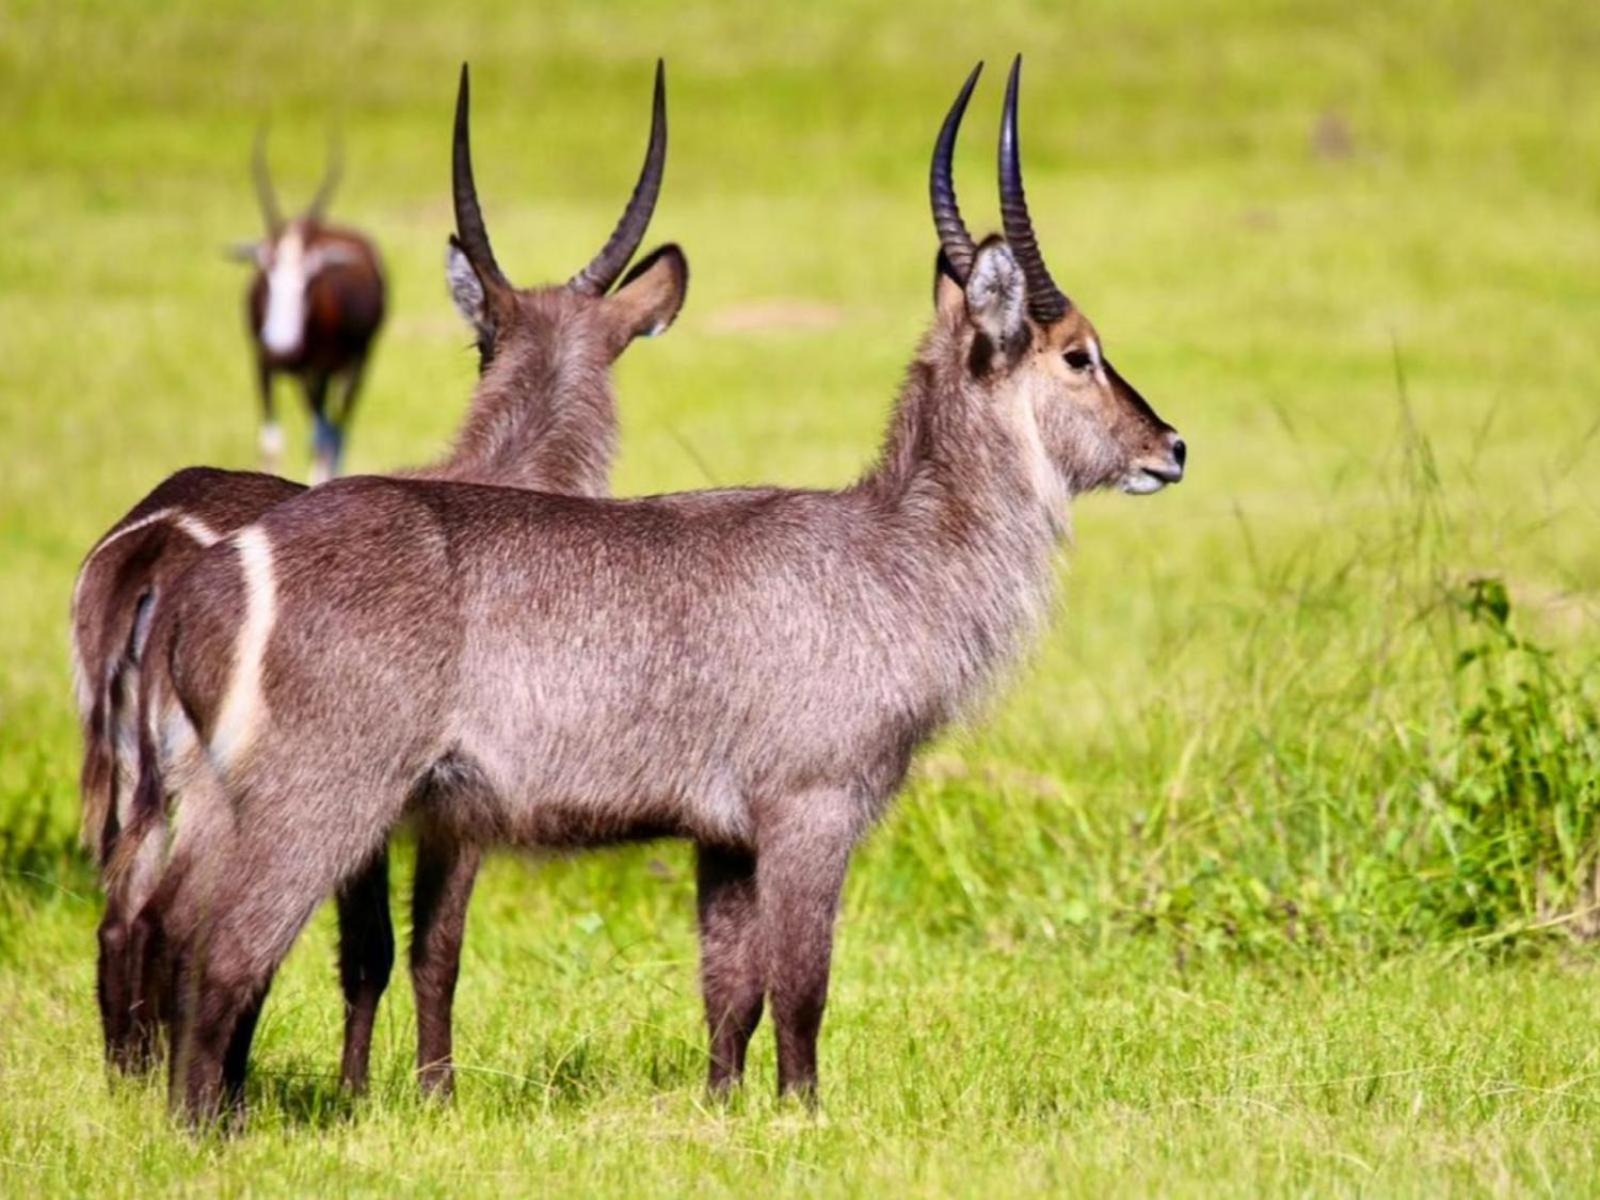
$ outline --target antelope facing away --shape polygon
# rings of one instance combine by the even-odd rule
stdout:
[[[581,847],[666,835],[697,843],[702,970],[713,1091],[735,1084],[766,1001],[776,1019],[779,1091],[813,1095],[837,904],[851,850],[899,790],[915,750],[991,685],[1046,615],[1070,497],[1100,487],[1150,493],[1183,476],[1184,444],[1113,367],[1092,324],[1055,285],[1038,250],[1024,198],[1016,137],[1018,67],[1013,67],[1002,120],[998,177],[1005,238],[974,243],[957,209],[949,172],[956,131],[978,73],[968,78],[937,139],[930,185],[941,250],[933,323],[912,361],[876,465],[841,491],[740,488],[618,502],[422,480],[346,479],[296,497],[206,553],[157,617],[151,644],[168,668],[143,680],[139,817],[160,812],[169,793],[179,821],[169,865],[140,919],[178,969],[173,1105],[198,1122],[238,1097],[255,1019],[277,966],[321,898],[360,872],[405,815],[458,844]]]
[[[447,268],[453,297],[477,337],[482,374],[454,448],[443,460],[408,477],[482,482],[592,496],[607,494],[616,438],[616,414],[609,374],[611,364],[637,334],[665,330],[682,306],[687,284],[687,262],[674,244],[654,249],[624,276],[650,222],[664,173],[667,139],[664,74],[658,63],[649,143],[637,183],[617,227],[595,257],[566,284],[523,290],[512,287],[495,263],[474,186],[468,133],[469,91],[464,67],[458,93],[452,154],[457,235],[449,241]],[[145,898],[146,877],[131,864],[113,869],[112,860],[129,822],[137,738],[134,701],[141,674],[166,668],[145,653],[147,633],[171,586],[206,548],[305,489],[269,475],[191,468],[168,478],[101,539],[80,568],[72,611],[74,664],[85,749],[83,772],[84,834],[107,883],[109,903],[100,932],[100,999],[109,1059],[118,1067],[135,1070],[150,1063],[158,1005],[141,987],[127,935],[129,921]],[[357,1090],[365,1083],[374,1015],[392,965],[394,943],[388,905],[386,855],[383,850],[339,893],[340,969],[347,1004],[343,1080]],[[434,1029],[448,1029],[448,995],[425,937],[414,954],[423,1061],[439,1056]],[[423,917],[444,898],[428,884],[432,861],[423,847],[417,905]]]
[[[267,165],[264,128],[255,141],[252,169],[266,234],[261,240],[238,247],[233,254],[256,267],[246,294],[246,310],[253,341],[262,414],[260,449],[265,470],[278,470],[283,448],[282,430],[275,417],[272,382],[279,373],[299,379],[313,420],[313,485],[339,474],[347,429],[352,418],[370,350],[385,315],[386,286],[378,252],[370,239],[354,230],[328,224],[325,214],[342,171],[337,147],[332,148],[324,177],[308,207],[294,218],[283,218]],[[329,391],[338,383],[337,404],[329,406]]]

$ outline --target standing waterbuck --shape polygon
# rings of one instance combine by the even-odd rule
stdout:
[[[284,439],[274,411],[273,382],[278,373],[296,377],[302,386],[313,423],[313,485],[339,474],[345,442],[372,345],[385,315],[386,288],[381,262],[372,240],[357,231],[327,223],[326,211],[341,174],[341,157],[336,143],[331,149],[323,180],[305,211],[289,219],[283,217],[267,164],[264,127],[255,140],[252,170],[266,235],[260,240],[235,247],[234,256],[256,267],[246,293],[246,313],[251,333],[262,414],[259,436],[263,468],[278,470]],[[340,384],[336,405],[329,406],[330,385]]]
[[[703,992],[714,1092],[736,1084],[765,1001],[776,1019],[779,1091],[813,1095],[837,904],[851,850],[900,788],[914,751],[988,688],[1046,616],[1071,496],[1098,487],[1150,493],[1183,477],[1184,444],[1112,366],[1091,323],[1053,283],[1035,241],[1022,188],[1016,129],[1018,68],[1013,66],[1002,118],[998,175],[1005,237],[974,243],[959,215],[949,174],[954,139],[978,72],[968,79],[937,137],[930,181],[941,252],[934,320],[909,369],[877,464],[839,491],[740,488],[614,502],[418,480],[346,479],[296,498],[207,552],[157,619],[151,646],[169,665],[141,690],[141,795],[152,808],[169,794],[179,822],[166,872],[141,918],[178,974],[172,1104],[195,1121],[238,1099],[254,1025],[275,970],[321,898],[358,873],[405,815],[461,846],[585,847],[634,839],[681,836],[697,843]]]
[[[486,482],[581,495],[605,495],[616,442],[616,414],[609,376],[611,364],[636,334],[667,328],[681,306],[687,285],[687,261],[673,244],[657,248],[623,278],[648,226],[664,175],[667,135],[663,68],[657,64],[649,142],[637,184],[617,227],[597,255],[567,284],[524,290],[511,286],[495,262],[476,196],[470,157],[468,79],[463,67],[454,125],[453,186],[457,233],[451,240],[446,264],[453,296],[478,338],[481,376],[456,445],[442,461],[407,477]],[[85,748],[83,775],[84,832],[107,883],[109,903],[100,932],[100,999],[109,1058],[129,1070],[150,1062],[157,1005],[139,982],[136,950],[128,945],[129,922],[148,892],[152,867],[116,850],[130,822],[137,735],[133,700],[141,671],[161,672],[166,663],[144,653],[150,622],[169,589],[206,547],[305,489],[268,475],[193,468],[171,476],[100,540],[81,566],[73,602],[73,654]],[[392,965],[394,942],[388,907],[386,854],[381,850],[339,893],[340,969],[347,1004],[343,1080],[358,1089],[366,1080],[373,1018]],[[419,987],[419,1014],[424,1028],[439,1027],[433,988]],[[424,910],[437,902],[423,854],[417,905]],[[432,979],[430,957],[418,954],[419,977]]]

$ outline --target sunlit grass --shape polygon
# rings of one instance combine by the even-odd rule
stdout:
[[[0,826],[0,1193],[429,1192],[996,1194],[1591,1193],[1596,1182],[1595,844],[1600,762],[1600,408],[1600,11],[1591,6],[1133,4],[843,5],[836,11],[733,5],[46,4],[27,0],[0,18]],[[187,1141],[166,1123],[159,1087],[106,1088],[92,1009],[95,882],[73,846],[77,744],[67,686],[65,613],[73,569],[91,541],[165,472],[190,462],[249,465],[255,436],[237,273],[219,251],[256,227],[245,164],[252,132],[270,114],[280,188],[290,200],[314,185],[327,123],[341,123],[350,167],[335,213],[372,229],[389,263],[394,307],[350,449],[361,471],[438,454],[470,391],[474,364],[443,287],[449,105],[458,61],[472,58],[480,188],[501,263],[520,281],[565,277],[591,253],[619,213],[643,143],[651,61],[668,58],[673,150],[652,239],[682,241],[692,265],[689,305],[669,335],[632,348],[620,364],[624,494],[742,481],[837,484],[867,462],[926,310],[932,253],[923,171],[936,120],[973,57],[996,66],[1028,50],[1023,118],[1030,198],[1056,275],[1096,322],[1118,364],[1192,446],[1190,478],[1153,501],[1095,496],[1078,507],[1059,620],[1011,690],[930,754],[851,872],[824,1044],[822,1117],[776,1106],[768,1031],[762,1030],[749,1091],[726,1110],[705,1103],[688,854],[678,845],[487,871],[474,902],[458,1016],[462,1082],[453,1108],[422,1106],[411,1083],[411,1005],[400,977],[380,1016],[373,1095],[350,1103],[334,1087],[340,1016],[325,915],[284,969],[260,1032],[249,1134],[228,1143]],[[988,78],[964,134],[957,179],[970,221],[991,225],[997,80]]]

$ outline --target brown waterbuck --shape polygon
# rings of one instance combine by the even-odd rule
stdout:
[[[296,217],[284,219],[270,175],[263,128],[256,140],[251,166],[266,233],[261,240],[234,248],[234,256],[256,267],[246,294],[246,312],[252,337],[262,414],[260,449],[264,469],[278,470],[283,447],[282,431],[274,415],[273,384],[277,374],[291,375],[301,383],[313,422],[312,484],[339,474],[347,430],[354,411],[369,354],[385,314],[386,286],[378,253],[371,239],[354,230],[327,223],[325,213],[341,175],[341,157],[336,143],[331,149],[323,179],[308,207]],[[329,391],[337,383],[337,404],[329,406]]]
[[[470,158],[468,79],[463,67],[454,128],[453,189],[457,230],[449,245],[447,268],[454,299],[478,338],[481,374],[467,418],[451,452],[439,464],[408,473],[410,477],[487,482],[582,495],[606,494],[617,434],[609,367],[634,336],[666,329],[681,306],[687,285],[687,262],[676,245],[659,247],[623,276],[648,227],[664,175],[667,135],[663,68],[657,64],[650,138],[637,184],[617,226],[598,254],[566,284],[525,290],[514,288],[496,265],[477,199]],[[161,672],[166,664],[144,655],[149,624],[172,585],[206,547],[305,489],[272,476],[196,468],[180,472],[164,482],[99,541],[80,568],[72,611],[74,664],[85,747],[83,786],[85,838],[107,878],[109,903],[101,931],[100,997],[109,1057],[115,1065],[132,1069],[150,1062],[155,1012],[138,985],[127,947],[128,921],[144,898],[145,878],[132,862],[112,870],[113,851],[129,819],[136,738],[134,695],[141,671]],[[392,965],[393,937],[388,908],[386,858],[383,851],[339,893],[340,965],[347,1005],[343,1079],[357,1089],[365,1082],[374,1013]],[[424,1029],[440,1026],[430,988],[423,987],[418,1007]],[[435,902],[424,855],[417,904],[424,909]],[[420,956],[418,978],[431,979],[427,955]]]
[[[157,617],[150,644],[168,668],[143,680],[138,818],[158,813],[169,796],[179,822],[167,869],[139,920],[177,965],[173,1104],[195,1121],[239,1096],[254,1024],[275,970],[320,899],[357,874],[407,814],[442,842],[572,848],[671,835],[697,843],[703,988],[713,1091],[736,1083],[765,1001],[776,1019],[779,1091],[813,1095],[837,903],[851,850],[900,788],[914,751],[990,686],[1046,615],[1071,496],[1098,487],[1150,493],[1183,477],[1184,444],[1110,364],[1094,327],[1054,284],[1036,244],[1021,184],[1014,66],[1004,108],[998,168],[1005,238],[974,243],[957,209],[949,171],[956,130],[978,73],[968,79],[936,140],[930,186],[941,251],[934,320],[909,369],[877,464],[841,491],[739,488],[618,502],[422,480],[346,479],[288,501],[206,553]]]

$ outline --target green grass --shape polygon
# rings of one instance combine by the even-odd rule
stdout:
[[[912,5],[866,0],[827,11],[656,3],[442,6],[47,3],[0,4],[0,834],[0,1194],[331,1192],[1022,1194],[1592,1194],[1600,1180],[1600,988],[1594,952],[1600,777],[1600,78],[1600,10],[1585,3]],[[608,232],[637,168],[653,57],[668,58],[673,151],[652,237],[682,241],[693,266],[688,307],[669,336],[633,347],[620,364],[623,493],[746,481],[841,483],[869,457],[926,310],[932,249],[923,171],[936,122],[974,56],[999,67],[1018,46],[1029,52],[1023,118],[1030,197],[1055,274],[1097,323],[1118,364],[1191,444],[1191,478],[1153,501],[1097,496],[1079,505],[1059,618],[1026,670],[980,719],[934,748],[851,872],[824,1041],[821,1117],[775,1105],[769,1032],[762,1030],[751,1088],[726,1111],[704,1102],[688,857],[677,845],[549,863],[497,860],[474,901],[458,1013],[461,1093],[448,1110],[417,1103],[409,1073],[413,1018],[402,977],[381,1014],[372,1096],[350,1104],[334,1088],[339,1015],[326,916],[285,967],[259,1037],[248,1134],[197,1144],[168,1126],[157,1089],[105,1086],[93,1006],[94,878],[73,845],[77,743],[67,683],[65,613],[74,567],[92,540],[170,468],[251,463],[255,430],[236,272],[218,251],[256,228],[245,159],[264,114],[286,203],[315,185],[326,121],[342,122],[349,172],[335,211],[376,233],[391,267],[393,311],[351,447],[358,471],[435,455],[463,409],[474,367],[443,287],[448,119],[457,62],[473,60],[479,185],[501,263],[525,282],[566,276]],[[998,79],[988,78],[970,116],[957,176],[970,222],[990,225]]]

